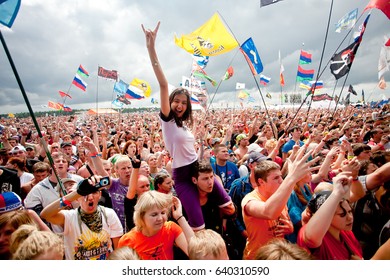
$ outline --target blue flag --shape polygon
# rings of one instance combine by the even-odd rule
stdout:
[[[0,0],[0,23],[10,28],[11,28],[20,8],[21,0]]]
[[[263,70],[263,65],[255,45],[251,37],[242,44],[240,49],[248,63],[250,67],[253,74],[253,75],[260,74]]]
[[[118,81],[120,82],[115,82],[114,87],[114,92],[119,93],[125,94],[127,90],[129,85],[122,80]]]

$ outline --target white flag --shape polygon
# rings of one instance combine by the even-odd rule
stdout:
[[[236,83],[236,88],[237,90],[241,89],[245,89],[245,83]]]

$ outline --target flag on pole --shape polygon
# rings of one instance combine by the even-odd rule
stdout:
[[[249,97],[251,95],[244,89],[242,90],[240,90],[238,94],[238,98],[242,100]]]
[[[260,74],[260,84],[264,85],[264,86],[268,85],[269,81],[270,83],[271,78],[266,76],[262,74]]]
[[[0,3],[0,23],[8,27],[9,28],[11,28],[18,13],[20,7],[21,1],[22,0],[1,0]]]
[[[390,46],[386,46],[386,42],[384,45],[382,45],[380,52],[378,66],[378,79],[379,79],[383,78],[384,74],[390,69]],[[384,40],[387,41],[388,41],[388,39],[385,35]]]
[[[120,79],[119,81],[114,83],[114,86],[113,91],[117,93],[123,94],[126,93],[127,89],[129,85],[130,84],[125,83],[124,81]]]
[[[284,67],[282,63],[280,51],[279,49],[279,55],[280,71],[280,84],[282,87],[285,86],[285,82],[283,73],[284,71]]]
[[[299,64],[310,64],[312,61],[312,54],[309,53],[305,51],[301,50]]]
[[[365,103],[365,96],[363,88],[362,91],[362,102]]]
[[[200,102],[198,98],[195,94],[191,94],[190,100],[191,104],[200,104]]]
[[[249,65],[253,75],[255,75],[260,74],[263,70],[263,65],[259,55],[256,47],[252,39],[253,38],[249,38],[242,44],[240,49],[244,56],[248,64]]]
[[[336,27],[335,32],[339,33],[343,30],[346,30],[351,28],[355,25],[357,18],[358,12],[358,8],[357,8],[352,11],[346,14],[340,19],[336,25]]]
[[[209,61],[209,56],[201,56],[193,54],[193,60],[196,64],[197,65],[201,68],[204,69],[207,65]]]
[[[233,67],[231,66],[229,66],[226,72],[222,78],[222,80],[227,80],[233,76],[234,72]]]
[[[213,86],[216,86],[217,84],[217,82],[209,76],[203,71],[202,72],[198,71],[194,71],[196,72],[193,72],[193,76],[200,77],[200,78],[204,78],[210,82]]]
[[[296,80],[299,81],[308,80],[312,80],[314,76],[314,69],[308,70],[303,69],[302,67],[298,65],[297,77]]]
[[[144,93],[142,94],[146,97],[149,97],[151,93],[151,87],[149,83],[143,80],[136,78],[134,78],[130,84],[131,85],[139,89]]]
[[[357,92],[356,92],[351,84],[350,83],[348,90],[348,92],[352,93],[353,95],[357,96]]]
[[[62,91],[59,91],[60,96],[64,98],[65,97],[67,97],[71,99],[73,98],[68,94]]]
[[[333,55],[331,59],[330,66],[331,73],[335,76],[336,80],[338,80],[349,72],[361,42],[366,28],[367,23],[370,17],[370,13],[366,18],[363,24],[362,29],[358,38],[351,44],[346,48],[340,52]]]
[[[79,75],[77,74],[76,74],[72,82],[72,84],[84,91],[86,91],[87,83],[83,81]]]
[[[345,99],[344,104],[344,105],[348,106],[350,103],[350,93],[348,93]]]
[[[270,93],[268,92],[267,91],[266,96],[267,98],[272,99],[272,97]]]
[[[154,104],[158,104],[159,103],[157,99],[153,98],[151,98],[151,103]]]
[[[262,7],[273,4],[277,2],[282,1],[283,0],[260,0],[260,7]]]
[[[108,70],[100,66],[98,68],[98,76],[109,79],[112,79],[116,81],[118,80],[118,74],[116,70]]]
[[[77,74],[82,77],[87,78],[89,77],[89,73],[85,70],[81,64],[80,65],[77,71]]]
[[[207,22],[193,32],[187,35],[184,35],[179,38],[175,37],[175,44],[181,48],[192,54],[195,54],[201,56],[214,56],[222,54],[228,52],[232,50],[238,46],[238,42],[229,32],[225,27],[217,13],[215,13]]]
[[[125,95],[126,98],[131,99],[139,100],[145,98],[142,94],[139,89],[131,85],[127,88]]]
[[[46,105],[50,108],[57,110],[62,110],[63,107],[61,106],[62,105],[56,102],[48,101],[48,105]]]
[[[365,8],[364,11],[368,10],[366,9],[376,8],[380,10],[390,19],[390,5],[389,0],[371,0]]]
[[[243,89],[245,89],[245,83],[236,83],[236,90]]]

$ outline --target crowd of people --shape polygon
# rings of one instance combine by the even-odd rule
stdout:
[[[40,139],[32,119],[6,118],[0,120],[2,127],[0,158],[0,259],[6,259],[139,260],[228,259],[243,260],[284,259],[330,260],[349,259],[390,259],[390,111],[387,105],[380,108],[356,108],[351,106],[333,111],[326,109],[296,110],[229,109],[206,111],[192,111],[189,91],[180,87],[169,93],[168,84],[157,56],[155,42],[160,24],[153,30],[143,28],[151,64],[160,88],[160,113],[149,112],[94,116],[82,115],[41,117],[37,119],[42,136]]]

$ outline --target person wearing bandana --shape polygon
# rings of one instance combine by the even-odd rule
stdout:
[[[64,229],[65,259],[72,260],[103,260],[107,259],[109,255],[117,246],[119,239],[123,233],[123,228],[119,219],[115,212],[110,208],[106,208],[98,204],[101,194],[102,187],[99,183],[102,177],[95,175],[80,182],[77,187],[77,191],[74,191],[59,199],[53,202],[42,210],[41,217],[54,224],[62,226]],[[66,206],[70,205],[75,199],[80,205],[77,209],[65,210]]]

